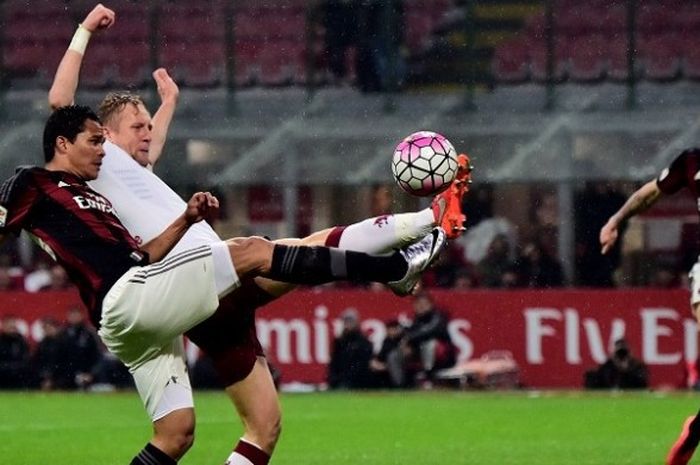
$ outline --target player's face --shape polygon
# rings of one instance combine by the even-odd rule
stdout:
[[[65,149],[65,170],[72,173],[85,180],[93,180],[97,178],[104,155],[103,142],[104,144],[104,134],[103,127],[98,122],[87,119],[84,124],[84,130],[77,135],[74,142],[63,141]]]
[[[106,133],[109,140],[124,150],[135,160],[142,166],[149,166],[149,161],[148,154],[151,141],[151,132],[152,128],[151,117],[149,113],[143,105],[136,106],[128,103],[116,116],[113,124],[108,127]]]

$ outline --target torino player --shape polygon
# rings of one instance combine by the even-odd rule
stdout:
[[[243,280],[240,287],[221,300],[219,308],[212,316],[187,332],[187,336],[212,358],[218,373],[242,420],[245,431],[228,460],[229,464],[266,464],[280,435],[281,415],[276,390],[255,331],[255,309],[291,290],[294,285],[261,278]],[[182,207],[182,200],[166,185],[148,170],[158,159],[175,106],[178,88],[163,69],[154,73],[162,103],[152,120],[141,99],[128,93],[107,95],[100,108],[100,115],[104,122],[107,139],[105,146],[106,155],[98,179],[90,184],[110,199],[120,218],[131,233],[142,241],[149,241]],[[459,178],[449,191],[436,198],[432,207],[421,212],[370,219],[351,226],[327,229],[303,239],[288,239],[279,241],[287,244],[324,245],[359,251],[386,252],[419,239],[439,223],[448,228],[448,235],[454,237],[460,233],[464,218],[460,208],[461,199],[467,188],[470,168],[466,156],[461,156]],[[77,86],[82,59],[90,33],[109,27],[115,20],[114,12],[98,4],[86,17],[59,66],[49,97],[51,106],[56,107],[72,102]],[[190,421],[159,429],[160,420],[155,419],[156,433],[153,441],[166,445],[171,457],[178,459],[193,443],[194,415]],[[172,253],[220,240],[204,221],[191,228]],[[181,384],[188,389],[188,396],[181,405],[170,405],[161,412],[180,410],[192,411],[191,393],[184,377]]]
[[[696,148],[684,151],[673,160],[669,167],[664,169],[657,178],[645,184],[631,195],[624,205],[612,216],[600,231],[600,240],[603,254],[607,253],[614,245],[618,238],[620,225],[633,216],[651,207],[664,195],[674,194],[685,188],[695,197],[700,207],[700,149]],[[666,465],[687,465],[700,441],[700,412],[694,416],[690,416],[685,422],[681,434],[668,453],[666,461]],[[691,310],[696,319],[700,322],[700,257],[690,272]]]

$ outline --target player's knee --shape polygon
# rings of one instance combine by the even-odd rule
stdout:
[[[237,238],[229,240],[227,242],[232,261],[236,270],[241,277],[249,273],[258,273],[267,270],[270,266],[274,244],[270,241],[262,237],[254,236],[243,238]]]
[[[181,457],[191,448],[194,443],[195,436],[194,427],[188,428],[178,432],[170,436],[169,440],[171,448],[176,452],[179,457]]]
[[[281,434],[282,425],[280,413],[276,413],[265,421],[257,424],[249,424],[249,428],[253,431],[248,432],[256,439],[256,443],[266,451],[273,451],[278,440]]]

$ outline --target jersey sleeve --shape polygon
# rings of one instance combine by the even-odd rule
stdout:
[[[0,189],[0,234],[14,233],[19,234],[27,219],[38,194],[37,190],[31,180],[32,177],[29,169],[20,169],[15,175],[5,181]]]
[[[665,194],[673,194],[677,192],[687,185],[688,179],[688,173],[690,162],[690,158],[698,155],[697,149],[693,149],[684,151],[673,160],[669,167],[665,168],[660,174],[657,179],[657,184],[660,190]]]

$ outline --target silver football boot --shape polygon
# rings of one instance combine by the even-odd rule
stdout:
[[[404,277],[400,280],[386,283],[387,285],[396,295],[403,296],[410,294],[420,279],[422,273],[435,259],[447,243],[445,231],[441,227],[437,227],[422,239],[417,242],[403,248],[399,251],[406,261],[408,265],[408,269]]]

